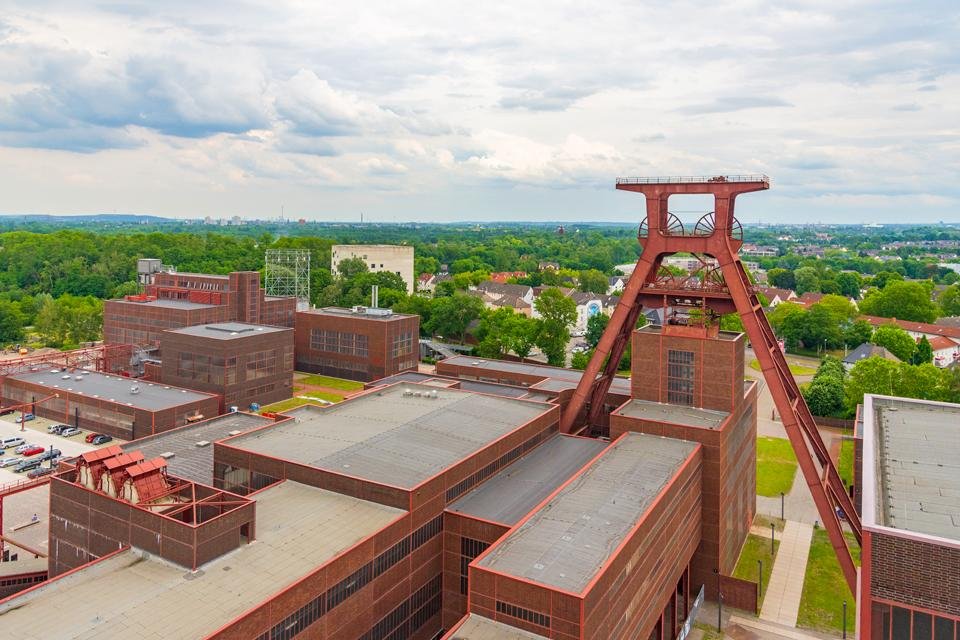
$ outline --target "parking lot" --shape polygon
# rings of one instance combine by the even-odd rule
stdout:
[[[26,423],[23,432],[20,424],[15,423],[15,419],[20,415],[16,413],[0,417],[0,439],[15,436],[21,437],[28,443],[35,444],[49,450],[51,446],[61,451],[64,457],[74,457],[92,449],[119,443],[117,440],[98,446],[86,443],[84,438],[90,431],[82,431],[77,435],[67,438],[47,432],[47,427],[57,422],[39,417]],[[13,465],[5,468],[0,468],[0,487],[15,482],[26,479],[26,473],[15,474]],[[21,458],[11,448],[0,454],[0,458]]]

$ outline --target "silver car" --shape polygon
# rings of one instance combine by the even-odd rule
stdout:
[[[5,458],[0,458],[0,468],[4,468],[9,467],[15,465],[19,462],[19,458],[15,457],[7,457]]]
[[[69,427],[60,431],[60,435],[64,437],[71,437],[80,434],[81,430],[77,428],[73,427]]]
[[[29,449],[37,447],[37,445],[30,443],[25,443],[18,446],[14,449],[14,454],[21,454]]]

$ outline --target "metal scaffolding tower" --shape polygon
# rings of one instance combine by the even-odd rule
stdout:
[[[310,302],[310,251],[294,249],[267,249],[265,256],[265,285],[266,294],[270,296],[285,297],[291,296],[297,298],[297,310],[308,309]]]
[[[704,322],[720,314],[735,312],[740,316],[821,518],[851,591],[857,594],[857,569],[847,544],[840,519],[842,513],[859,544],[861,539],[861,522],[817,429],[817,425],[792,375],[739,256],[743,234],[741,225],[733,215],[736,196],[770,188],[767,176],[726,176],[707,177],[619,178],[615,188],[644,195],[647,209],[637,235],[643,251],[617,306],[562,417],[561,432],[574,433],[599,422],[607,392],[643,306],[687,310],[689,322]],[[668,210],[668,197],[677,194],[708,194],[714,197],[714,210],[700,218],[692,228],[686,228],[680,219]],[[663,258],[679,252],[715,258],[719,267],[703,259],[704,268],[694,277],[680,278],[661,268]]]

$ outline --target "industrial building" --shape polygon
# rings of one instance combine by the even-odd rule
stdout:
[[[125,440],[130,440],[154,434],[219,414],[220,399],[217,395],[83,369],[34,367],[34,371],[12,374],[0,379],[3,406],[26,405],[36,415]]]
[[[366,382],[393,375],[399,372],[416,369],[419,358],[419,316],[394,313],[388,309],[372,307],[355,307],[351,309],[335,307],[297,311],[295,331],[295,366],[298,371],[316,373]]]
[[[268,297],[260,284],[260,273],[255,271],[235,272],[225,275],[178,273],[168,267],[163,267],[158,260],[141,260],[137,263],[144,292],[104,302],[104,341],[108,344],[130,344],[153,348],[158,347],[161,331],[195,325],[225,322],[240,322],[264,325],[292,327],[297,304],[296,297]]]
[[[858,607],[860,637],[875,640],[916,639],[948,639],[960,634],[960,453],[960,405],[890,397],[866,395],[862,409],[862,502],[863,540]]]
[[[408,293],[415,293],[414,268],[414,247],[404,245],[365,244],[333,245],[331,249],[331,270],[334,274],[338,273],[339,263],[345,259],[361,259],[371,272],[385,272],[397,274],[403,279]]]
[[[265,405],[291,397],[294,360],[294,329],[285,327],[276,327],[236,322],[195,325],[162,332],[160,338],[160,350],[163,355],[160,370],[160,381],[164,384],[174,385],[218,394],[221,398],[220,413],[231,407],[248,408],[253,404]]]

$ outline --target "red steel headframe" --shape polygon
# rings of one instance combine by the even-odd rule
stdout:
[[[597,424],[606,395],[642,309],[644,300],[657,299],[665,303],[695,304],[720,313],[737,312],[741,318],[802,471],[851,591],[856,594],[857,570],[843,534],[838,508],[845,516],[859,544],[861,537],[860,519],[820,436],[815,422],[801,394],[739,258],[742,241],[734,214],[735,197],[739,194],[769,189],[769,179],[765,176],[717,176],[713,177],[621,178],[617,180],[616,189],[643,193],[646,199],[646,219],[640,228],[639,240],[643,251],[606,329],[561,419],[561,432],[568,433],[578,430],[584,420],[583,409],[588,424]],[[717,258],[722,279],[718,278],[713,288],[701,282],[692,287],[659,277],[660,265],[664,257],[681,252]],[[716,202],[713,212],[703,217],[694,229],[685,230],[682,223],[667,210],[667,199],[674,194],[712,194]]]

